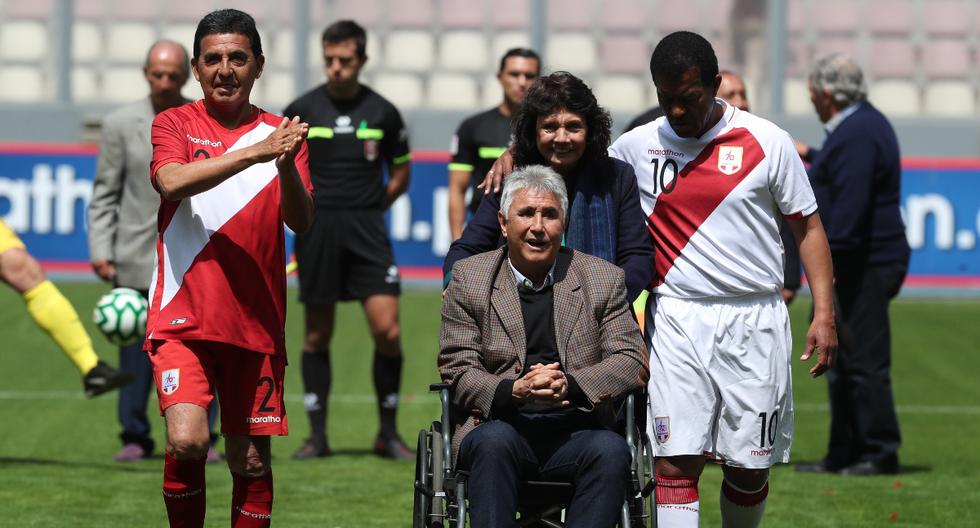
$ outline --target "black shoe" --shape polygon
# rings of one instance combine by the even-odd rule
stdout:
[[[841,468],[827,465],[824,461],[813,463],[803,463],[795,465],[795,471],[803,473],[825,473],[836,474],[840,472]]]
[[[325,439],[315,439],[311,437],[304,440],[304,444],[295,452],[293,453],[292,458],[298,460],[327,457],[331,455],[332,453]]]
[[[841,469],[839,473],[845,476],[862,476],[885,475],[894,475],[899,473],[899,469],[897,463],[889,464],[881,463],[881,464],[868,461],[861,461]]]
[[[87,398],[91,398],[126,385],[134,380],[134,376],[130,373],[121,371],[114,368],[100,360],[83,378],[84,393]]]
[[[415,452],[407,447],[403,440],[397,435],[390,437],[386,437],[380,434],[378,434],[375,440],[374,447],[375,454],[384,458],[388,458],[398,460],[415,460],[416,456]]]

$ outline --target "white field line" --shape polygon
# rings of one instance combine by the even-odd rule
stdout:
[[[83,400],[85,396],[79,391],[13,390],[0,390],[0,400],[23,401],[62,400]],[[900,414],[926,415],[930,414],[945,415],[980,415],[980,405],[926,405],[911,404],[907,405],[898,405],[897,409]],[[361,405],[376,405],[376,397],[371,394],[337,394],[329,396],[331,401],[339,403]],[[429,405],[438,402],[438,395],[426,393],[425,394],[403,395],[400,403],[411,405]],[[797,412],[829,412],[829,406],[825,403],[803,402],[795,402],[794,407]],[[289,402],[303,402],[303,394],[286,394],[285,399]],[[102,398],[115,401],[110,394]]]

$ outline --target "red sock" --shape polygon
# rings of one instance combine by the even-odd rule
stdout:
[[[233,474],[233,490],[231,520],[232,528],[265,528],[271,526],[273,495],[273,476],[270,470],[262,476],[254,478]]]
[[[699,501],[698,484],[698,478],[682,477],[673,477],[656,474],[656,500],[657,504],[686,504]]]
[[[200,528],[204,526],[206,506],[205,471],[205,458],[194,460],[179,460],[168,453],[165,457],[163,495],[171,528]]]

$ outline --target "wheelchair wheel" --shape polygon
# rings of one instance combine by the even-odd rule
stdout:
[[[429,432],[423,429],[419,433],[416,455],[416,474],[414,486],[413,528],[428,528],[429,515],[431,511],[431,504],[430,499],[432,492],[432,482],[430,470],[430,453],[428,443]]]

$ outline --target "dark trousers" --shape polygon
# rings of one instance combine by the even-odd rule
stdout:
[[[890,301],[899,291],[907,271],[907,264],[859,266],[835,263],[835,287],[840,348],[836,367],[827,373],[831,410],[831,426],[829,446],[825,462],[829,467],[839,468],[858,462],[870,462],[880,465],[897,468],[898,462],[897,454],[901,441],[898,421],[894,403],[890,376],[891,348],[888,309]]]
[[[459,467],[470,471],[467,483],[471,524],[474,528],[491,527],[517,527],[516,516],[519,500],[519,482],[527,479],[572,482],[574,486],[574,494],[566,512],[567,528],[584,527],[592,528],[611,527],[616,523],[623,503],[630,470],[630,454],[624,438],[615,432],[603,429],[565,429],[544,424],[528,426],[496,420],[479,425],[465,437],[460,448]]]
[[[120,388],[118,397],[117,416],[122,428],[120,438],[123,444],[135,443],[141,445],[148,453],[154,451],[154,442],[150,435],[150,426],[147,415],[147,406],[150,393],[153,389],[154,383],[152,365],[147,353],[142,350],[143,341],[139,341],[135,344],[120,348],[120,370],[134,374],[134,382]]]

